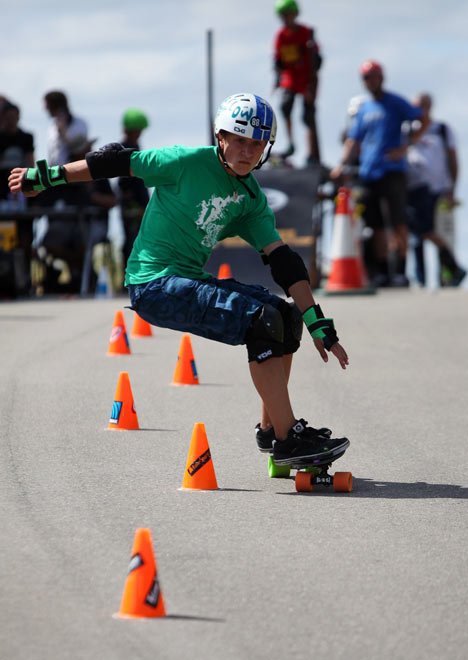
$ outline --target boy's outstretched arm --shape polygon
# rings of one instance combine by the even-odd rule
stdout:
[[[67,183],[92,181],[92,178],[86,160],[80,160],[62,166],[48,167],[45,161],[38,161],[35,168],[14,168],[11,172],[8,180],[10,191],[15,194],[21,191],[27,197],[34,197],[47,187],[52,187],[55,185],[62,185]],[[51,185],[42,185],[41,180],[41,171],[42,171],[47,178],[47,182]],[[45,162],[45,168],[41,170],[43,166],[40,164]]]
[[[130,164],[131,153],[136,150],[132,148],[125,148],[117,143],[109,143],[97,151],[89,152],[83,160],[76,161],[63,165],[49,167],[46,160],[36,161],[36,168],[14,168],[9,177],[9,188],[12,193],[24,192],[25,196],[31,197],[48,188],[68,183],[81,182],[87,182],[92,180],[110,178],[121,176],[133,176]]]
[[[316,304],[311,290],[307,271],[301,257],[290,249],[283,241],[276,241],[262,249],[269,260],[273,278],[284,289],[286,294],[292,297],[303,317],[304,322],[312,337],[316,348],[320,354],[324,362],[328,362],[327,350],[335,356],[344,370],[349,363],[348,355],[339,342],[332,319],[324,317],[320,306]]]

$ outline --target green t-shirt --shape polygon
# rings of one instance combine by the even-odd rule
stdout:
[[[210,277],[203,269],[216,243],[228,237],[239,236],[259,251],[267,245],[281,238],[275,227],[275,218],[255,178],[251,174],[244,180],[256,197],[251,198],[244,186],[234,177],[227,174],[219,161],[215,147],[192,148],[181,146],[133,152],[131,156],[131,167],[135,176],[142,178],[146,186],[155,188],[144,215],[139,232],[127,263],[125,284],[143,283],[171,274],[200,279]]]

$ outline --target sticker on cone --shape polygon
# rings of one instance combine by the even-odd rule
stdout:
[[[138,528],[135,534],[130,563],[121,601],[120,609],[116,616],[120,618],[153,618],[166,616],[165,606],[158,578],[156,564],[152,546],[151,533],[148,528]]]
[[[199,380],[194,358],[191,342],[190,335],[184,334],[181,341],[178,358],[173,378],[172,385],[195,385],[199,384]]]
[[[218,487],[210,450],[206,434],[205,428],[203,423],[196,423],[193,430],[191,442],[182,485],[182,489],[193,490],[216,490]]]
[[[139,425],[136,411],[134,406],[134,402],[129,377],[127,372],[121,372],[119,378],[113,404],[108,428],[120,430],[135,430],[139,429]]]
[[[132,327],[131,336],[132,338],[139,337],[143,337],[152,336],[151,326],[148,322],[143,319],[135,312],[134,320]]]
[[[123,312],[119,309],[115,314],[115,315],[108,348],[107,355],[111,356],[121,354],[130,354],[131,352],[127,335]]]

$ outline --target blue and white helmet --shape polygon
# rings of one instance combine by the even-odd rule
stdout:
[[[215,136],[221,130],[240,135],[247,138],[265,140],[273,145],[276,139],[277,125],[275,114],[270,104],[259,96],[249,93],[240,93],[229,96],[221,103],[217,111],[214,122]]]

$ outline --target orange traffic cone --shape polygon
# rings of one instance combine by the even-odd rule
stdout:
[[[191,342],[190,335],[184,334],[181,341],[178,358],[173,378],[172,385],[194,385],[199,384],[199,381],[196,367]]]
[[[232,276],[231,269],[229,264],[224,263],[219,266],[219,268],[217,278],[220,279],[227,279],[232,278]]]
[[[131,338],[139,337],[152,336],[151,326],[148,322],[143,319],[135,312],[134,320],[133,322],[131,334]]]
[[[375,293],[374,289],[370,287],[362,259],[359,233],[356,219],[354,218],[350,208],[350,189],[341,186],[337,196],[333,232],[331,256],[332,261],[329,276],[324,290],[324,294],[343,293]]]
[[[135,534],[130,563],[121,601],[120,609],[116,616],[120,618],[145,618],[166,617],[164,602],[158,579],[156,564],[152,547],[151,534],[149,528],[138,528]]]
[[[196,423],[193,430],[191,442],[182,485],[182,489],[193,490],[216,490],[218,487],[213,464],[206,434],[205,428],[203,423]]]
[[[120,354],[130,354],[131,352],[128,340],[125,323],[123,312],[119,309],[115,314],[114,321],[109,342],[107,354],[110,356]]]
[[[122,430],[135,430],[139,429],[137,414],[134,407],[134,402],[128,374],[127,372],[121,372],[119,377],[108,428]]]

